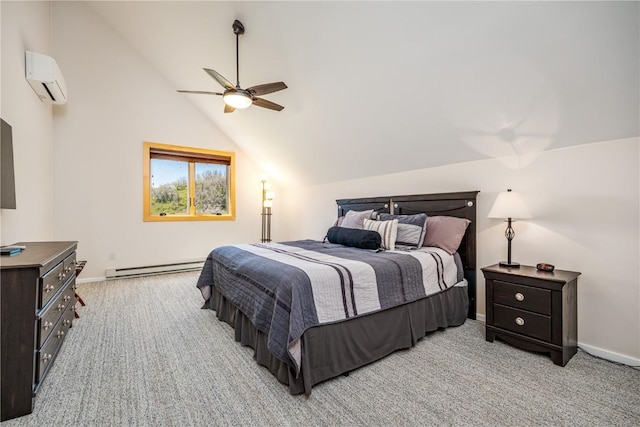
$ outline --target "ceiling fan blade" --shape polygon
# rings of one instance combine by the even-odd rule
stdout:
[[[199,91],[181,90],[177,90],[177,92],[182,93],[197,94],[216,95],[223,95],[223,93],[206,91]]]
[[[225,103],[224,113],[231,113],[235,111],[235,108],[232,107]]]
[[[247,89],[245,89],[255,96],[259,96],[271,93],[282,90],[287,88],[287,85],[283,82],[277,82],[273,83],[264,84],[253,86]]]
[[[203,68],[205,72],[211,76],[213,78],[222,86],[226,89],[230,89],[235,88],[235,86],[225,78],[214,70],[206,68]]]
[[[267,100],[260,98],[255,98],[253,101],[253,105],[278,111],[280,111],[285,108],[282,106]]]

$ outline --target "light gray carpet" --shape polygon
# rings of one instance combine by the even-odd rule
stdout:
[[[580,352],[563,368],[554,365],[548,357],[519,350],[500,342],[485,342],[483,323],[468,320],[463,326],[430,334],[411,350],[398,352],[380,361],[315,387],[310,397],[292,396],[267,370],[254,363],[251,350],[234,342],[232,329],[216,319],[214,311],[200,309],[203,300],[195,286],[198,272],[85,284],[80,285],[78,291],[87,305],[78,309],[81,317],[75,321],[59,355],[37,397],[33,414],[5,422],[3,426],[177,425],[320,426],[419,425],[521,426],[548,425],[629,426],[640,425],[640,371],[601,360]]]

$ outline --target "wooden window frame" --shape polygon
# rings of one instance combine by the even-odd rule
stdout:
[[[235,153],[222,151],[149,142],[143,142],[143,221],[148,222],[202,221],[216,221],[235,220]],[[179,215],[170,215],[162,216],[158,214],[151,214],[151,201],[150,197],[151,173],[151,158],[164,158],[189,162],[189,195],[190,199],[189,214]],[[209,163],[226,164],[228,168],[227,179],[228,201],[228,214],[195,214],[195,185],[190,184],[194,182],[195,172],[195,166],[194,161],[200,163]]]

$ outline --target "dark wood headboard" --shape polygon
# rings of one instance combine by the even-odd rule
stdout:
[[[468,318],[476,319],[476,199],[478,191],[461,192],[432,194],[374,197],[336,200],[338,207],[338,216],[344,216],[348,210],[362,211],[372,209],[380,213],[388,213],[400,215],[407,215],[419,213],[425,213],[429,216],[445,215],[466,218],[471,221],[467,229],[458,251],[460,255],[464,269],[464,276],[468,282],[469,304]]]

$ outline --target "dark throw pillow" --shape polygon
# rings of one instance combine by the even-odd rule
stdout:
[[[374,231],[340,227],[335,226],[328,229],[327,236],[329,242],[357,248],[375,250],[379,248],[381,244],[381,237],[379,233]]]

